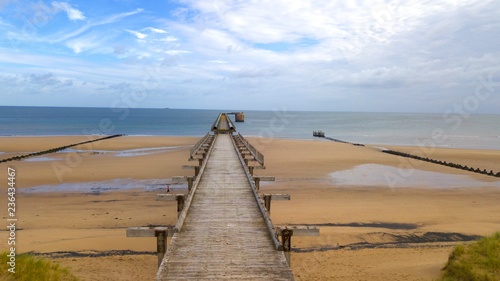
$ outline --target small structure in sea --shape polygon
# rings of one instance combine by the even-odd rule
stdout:
[[[325,135],[323,131],[313,131],[313,136],[316,137],[325,137]]]

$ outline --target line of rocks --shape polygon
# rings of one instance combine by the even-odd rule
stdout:
[[[31,157],[40,156],[46,154],[54,153],[68,148],[76,146],[94,142],[103,140],[108,139],[124,136],[123,134],[114,134],[116,135],[112,135],[96,139],[68,145],[54,148],[28,154],[15,156],[13,157],[0,160],[0,163],[14,161],[18,161],[27,158]]]
[[[323,131],[313,131],[313,137],[325,138],[326,139],[336,142],[348,144],[351,144],[355,146],[365,146],[364,144],[356,143],[349,142],[338,139],[333,138],[329,137],[326,137]]]
[[[378,248],[408,248],[413,247],[417,244],[421,244],[426,243],[428,248],[434,243],[442,243],[461,242],[476,241],[483,237],[478,235],[468,235],[460,233],[431,232],[427,232],[423,234],[402,234],[402,235],[387,233],[381,233],[386,237],[391,237],[393,241],[376,243],[360,242],[343,245],[339,244],[319,247],[299,248],[292,248],[293,252],[301,253],[316,252],[321,252],[333,250],[347,249],[350,250],[371,249]]]
[[[454,168],[468,171],[481,174],[487,175],[489,176],[500,177],[500,172],[495,173],[492,169],[489,172],[485,169],[482,170],[478,168],[468,167],[470,166],[458,164],[450,162],[433,159],[427,157],[423,157],[407,153],[397,151],[388,149],[384,150],[381,151],[384,153],[400,156],[419,160],[432,163],[446,166]]]

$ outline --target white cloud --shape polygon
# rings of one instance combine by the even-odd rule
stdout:
[[[161,29],[150,27],[148,27],[143,30],[146,30],[151,31],[151,32],[163,34],[168,33],[167,31]]]
[[[52,1],[52,6],[57,9],[65,12],[70,20],[82,20],[86,19],[82,12],[74,8],[72,8],[70,4],[63,2],[58,2],[54,1],[53,3]]]
[[[144,73],[143,68],[150,67],[168,91],[174,93],[189,93],[193,96],[212,95],[233,91],[248,97],[244,105],[241,98],[232,101],[242,106],[262,104],[272,107],[281,102],[289,104],[291,109],[330,109],[330,105],[342,101],[341,106],[350,109],[364,110],[379,104],[385,110],[404,110],[413,101],[425,111],[428,107],[417,102],[436,100],[433,104],[445,106],[474,90],[477,77],[500,72],[500,51],[498,47],[500,24],[500,1],[480,0],[344,1],[304,0],[296,1],[182,0],[181,7],[169,15],[178,18],[164,18],[156,11],[137,9],[72,23],[73,31],[62,27],[50,35],[32,34],[26,41],[47,43],[44,48],[67,46],[79,57],[90,59],[87,66],[50,64],[50,55],[34,64],[33,68],[50,68],[47,72],[59,76],[58,68],[65,68],[75,86],[77,73],[93,81],[103,76],[117,86],[124,82],[137,86],[133,81]],[[30,65],[31,61],[11,52],[8,58],[3,58],[0,51],[0,60],[17,65]],[[7,32],[13,32],[11,23],[2,17],[0,27]],[[60,12],[75,9],[64,2],[54,2]],[[390,102],[380,102],[388,96],[398,97]],[[114,63],[103,67],[103,61]],[[103,85],[102,91],[111,89]],[[58,53],[54,60],[61,59]],[[107,54],[114,57],[106,60]]]
[[[131,30],[125,30],[129,33],[135,36],[139,39],[144,39],[148,36],[146,34]]]

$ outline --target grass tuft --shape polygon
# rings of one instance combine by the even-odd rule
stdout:
[[[459,281],[500,281],[500,232],[496,232],[493,236],[485,237],[476,242],[465,245],[462,244],[455,247],[449,258],[447,263],[443,269],[443,272],[440,281],[446,281],[450,280]]]
[[[44,258],[38,257],[28,254],[21,254],[16,256],[15,267],[15,273],[8,272],[10,265],[8,264],[9,260],[7,252],[2,252],[0,258],[0,280],[11,281],[29,281],[33,280],[56,281],[79,281],[67,268],[62,267],[58,264]]]

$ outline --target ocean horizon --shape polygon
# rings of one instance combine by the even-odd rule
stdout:
[[[209,131],[214,120],[220,112],[245,112],[245,122],[235,123],[238,132],[245,136],[255,136],[273,138],[298,139],[314,140],[313,131],[322,130],[326,136],[350,142],[377,145],[397,145],[484,149],[500,149],[500,115],[492,115],[446,113],[442,114],[426,113],[340,112],[300,111],[291,111],[280,109],[270,111],[244,110],[161,109],[135,108],[46,107],[34,107],[0,106],[0,137],[15,136],[103,135],[119,134],[139,136],[202,136]]]

